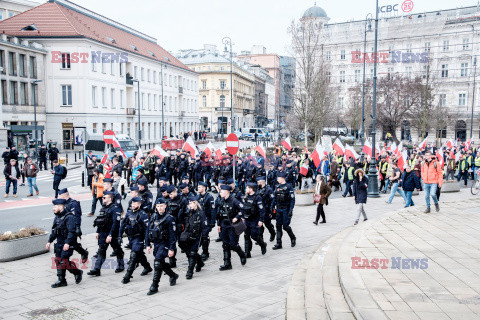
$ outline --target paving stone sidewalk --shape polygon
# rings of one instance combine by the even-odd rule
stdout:
[[[441,211],[424,214],[421,209],[416,207],[405,209],[372,225],[358,240],[355,250],[355,256],[368,259],[390,259],[386,269],[358,269],[354,270],[362,279],[374,300],[390,319],[480,319],[480,197],[473,198],[465,189],[462,192],[448,195],[441,204]],[[410,263],[393,269],[392,258],[411,259],[427,259],[428,266],[424,264],[424,268],[412,268]]]

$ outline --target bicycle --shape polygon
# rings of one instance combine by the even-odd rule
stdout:
[[[478,170],[477,171],[477,178],[472,184],[471,188],[471,192],[473,195],[477,195],[480,191],[480,169]]]

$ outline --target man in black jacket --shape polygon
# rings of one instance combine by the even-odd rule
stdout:
[[[58,197],[59,186],[62,179],[64,178],[65,174],[64,170],[66,170],[63,166],[59,164],[57,160],[55,160],[52,162],[53,166],[53,170],[51,170],[51,173],[54,174],[53,183],[53,188],[55,192],[55,198],[59,198]]]
[[[48,151],[49,155],[49,158],[51,162],[51,169],[53,170],[54,165],[54,161],[58,161],[58,157],[59,151],[55,144],[52,144]]]
[[[47,148],[46,150],[45,145],[42,144],[39,151],[38,150],[39,162],[39,169],[41,170],[47,170]],[[42,168],[43,166],[43,169]]]
[[[4,169],[4,173],[6,180],[6,185],[5,198],[7,198],[9,194],[10,186],[12,183],[13,185],[13,197],[16,197],[17,191],[17,182],[20,177],[20,169],[19,169],[17,161],[15,159],[11,159],[9,163]]]
[[[2,153],[2,157],[4,161],[4,165],[8,165],[9,164],[10,156],[10,148],[8,147],[6,147],[6,150]]]

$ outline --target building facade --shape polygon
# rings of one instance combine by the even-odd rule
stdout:
[[[45,75],[46,105],[46,138],[56,141],[63,150],[73,149],[75,144],[74,137],[75,129],[85,129],[88,135],[102,134],[105,130],[110,129],[117,133],[125,134],[136,140],[140,138],[142,143],[155,143],[161,140],[163,127],[165,136],[175,136],[187,132],[198,130],[198,75],[179,61],[156,43],[156,39],[94,13],[67,1],[50,1],[0,23],[0,29],[3,33],[28,39],[41,43],[46,51]],[[162,127],[162,106],[164,122]],[[141,138],[138,131],[140,125]],[[138,111],[141,117],[138,121]]]
[[[40,3],[32,1],[24,0],[1,0],[0,3],[0,20],[3,20],[30,9],[34,7],[39,5]]]
[[[437,137],[442,140],[449,138],[464,140],[470,136],[470,124],[473,107],[473,138],[480,138],[480,110],[478,104],[478,85],[475,89],[475,101],[473,101],[474,65],[474,58],[480,50],[480,30],[479,7],[468,7],[417,13],[411,13],[380,18],[378,24],[378,44],[379,62],[377,66],[377,74],[379,78],[394,74],[410,77],[425,77],[428,60],[435,98],[434,103],[447,108],[453,119],[447,127],[437,131],[431,130],[428,136],[432,141]],[[306,11],[301,20],[304,24],[312,22],[318,24],[318,32],[322,40],[322,58],[331,66],[331,82],[338,92],[336,106],[344,111],[353,103],[348,95],[349,89],[362,83],[363,71],[363,63],[362,56],[366,56],[366,80],[372,81],[374,64],[371,58],[374,51],[374,20],[366,20],[335,23],[329,23],[329,18],[324,10],[318,7],[312,7]],[[404,119],[403,126],[396,131],[397,138],[418,140],[418,134],[410,125],[410,119]],[[366,52],[363,52],[365,31],[366,28]],[[383,128],[376,128],[383,135],[387,134]]]
[[[223,133],[227,134],[231,132],[231,89],[230,64],[229,53],[223,55],[218,53],[216,46],[210,45],[205,45],[204,49],[194,50],[183,50],[177,54],[178,59],[183,63],[199,74],[199,95],[201,124],[200,129],[219,134]],[[255,126],[255,120],[254,116],[255,112],[255,76],[250,72],[241,67],[235,62],[233,62],[233,123],[235,129]]]

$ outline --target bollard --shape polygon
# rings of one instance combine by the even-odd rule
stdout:
[[[85,185],[85,173],[83,170],[82,173],[81,186],[84,187]]]
[[[76,163],[77,161],[77,155],[78,154],[74,153],[74,159]]]
[[[68,164],[68,153],[66,153],[66,159],[65,166],[69,165]]]

